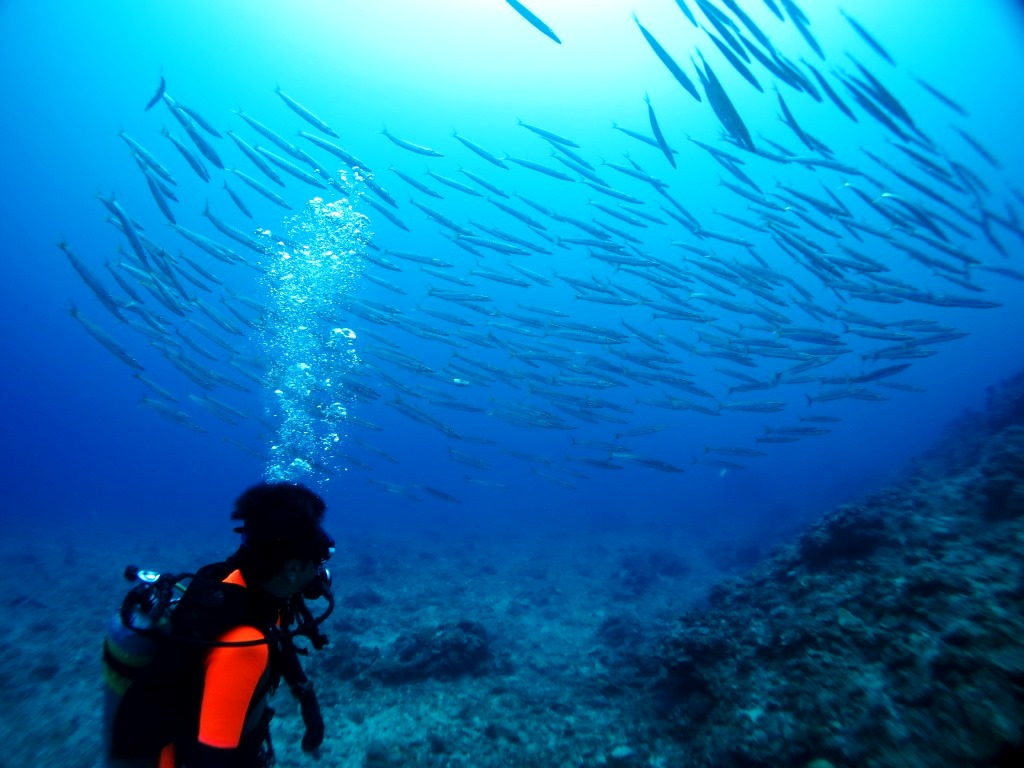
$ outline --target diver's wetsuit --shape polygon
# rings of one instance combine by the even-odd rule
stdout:
[[[184,688],[184,714],[174,741],[162,750],[158,768],[262,768],[270,764],[268,740],[269,714],[266,701],[280,679],[274,670],[274,649],[265,642],[248,646],[214,647],[204,650]],[[265,640],[267,629],[280,623],[279,605],[269,598],[247,588],[243,575],[229,563],[219,563],[200,569],[174,614],[175,633],[233,643]]]

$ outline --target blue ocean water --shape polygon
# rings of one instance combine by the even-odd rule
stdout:
[[[840,242],[886,264],[888,278],[929,293],[997,302],[985,309],[862,300],[795,263],[766,232],[747,229],[715,212],[760,221],[744,199],[718,183],[740,183],[689,137],[745,159],[744,169],[765,194],[781,183],[820,199],[830,190],[863,222],[886,231],[891,223],[842,184],[895,194],[969,230],[967,237],[936,218],[941,235],[983,264],[1022,271],[1020,230],[1023,104],[1015,87],[1024,66],[1021,13],[1015,3],[856,2],[843,5],[896,59],[892,67],[870,48],[831,3],[803,4],[826,61],[760,1],[742,5],[782,54],[813,63],[858,114],[854,124],[831,103],[776,83],[802,129],[829,147],[836,161],[870,176],[755,157],[726,142],[707,97],[697,104],[657,59],[630,16],[634,13],[696,82],[691,56],[702,51],[761,150],[777,141],[801,157],[812,154],[781,121],[773,76],[753,63],[763,94],[747,83],[673,2],[535,0],[530,7],[561,37],[560,46],[532,27],[505,2],[92,3],[0,4],[4,88],[5,252],[0,309],[6,334],[4,499],[11,521],[36,518],[220,524],[232,498],[271,468],[322,490],[338,528],[439,526],[453,531],[635,526],[752,540],[801,525],[829,507],[887,482],[961,410],[981,404],[986,387],[1020,368],[1021,281],[974,266],[956,275],[984,290],[977,293],[947,280],[882,239],[809,212],[832,236],[786,214],[826,254],[841,257]],[[682,243],[777,274],[772,304],[741,288],[730,297],[699,281],[676,290],[780,311],[795,326],[838,334],[846,346],[836,359],[801,375],[849,378],[905,361],[913,365],[890,379],[915,391],[864,384],[884,400],[807,401],[845,386],[814,381],[737,394],[728,367],[764,381],[824,352],[789,360],[753,354],[750,367],[704,354],[721,348],[698,335],[784,341],[783,325],[691,297],[686,306],[716,318],[712,324],[658,317],[650,303],[669,303],[649,280],[588,256],[588,246],[544,239],[595,237],[512,196],[508,202],[546,227],[535,232],[488,202],[433,180],[427,170],[480,189],[461,168],[566,217],[592,222],[595,202],[617,206],[552,157],[558,150],[518,120],[570,138],[604,181],[644,201],[635,207],[663,219],[642,229],[604,215],[604,222],[640,238],[637,248],[693,275],[702,256],[671,244]],[[296,210],[286,213],[224,170],[204,184],[160,133],[161,126],[188,140],[164,103],[143,111],[162,75],[168,93],[221,130],[268,144],[232,111],[243,110],[346,177],[345,220],[373,236],[340,259],[344,275],[312,272],[303,304],[285,286],[281,250],[259,255],[225,237],[200,215],[205,205],[236,228],[281,233],[315,194],[330,203],[343,195],[292,180],[275,190]],[[186,290],[226,315],[222,296],[259,328],[229,335],[186,298],[177,299],[192,318],[276,375],[256,385],[228,365],[223,349],[192,333],[219,361],[182,349],[187,360],[248,387],[203,390],[171,364],[147,336],[120,323],[103,308],[56,246],[63,239],[120,302],[127,298],[102,265],[130,246],[96,197],[113,195],[153,242],[199,261],[224,284]],[[991,225],[1005,256],[953,209],[979,215],[971,196],[946,187],[894,147],[894,135],[854,103],[833,72],[858,73],[847,51],[892,90],[943,163],[956,160],[985,183],[984,205],[1014,226]],[[968,336],[926,346],[938,353],[921,359],[863,360],[891,343],[852,335],[838,317],[813,318],[793,302],[801,296],[786,280],[795,280],[818,308],[860,313],[882,325],[922,319]],[[151,150],[176,178],[178,223],[229,247],[266,271],[219,262],[168,228],[120,132]],[[396,199],[405,233],[355,193],[367,191],[343,163],[295,134],[316,131],[275,94],[276,86],[321,117]],[[143,397],[164,402],[68,314],[71,304],[130,352],[203,433],[138,404]],[[467,254],[411,198],[483,236],[481,223],[543,246],[551,252]],[[626,156],[658,179],[704,228],[753,241],[754,249],[697,235],[669,216],[655,188],[600,163],[627,163]],[[283,435],[282,382],[301,362],[312,366],[305,390],[290,392],[291,414],[323,440],[289,458],[296,435]],[[519,304],[563,311],[570,321],[625,334],[622,344],[583,343],[552,332],[548,317]],[[386,270],[361,256],[388,257],[372,248],[407,251],[455,264],[449,271],[475,284],[463,288],[422,272],[418,263],[392,258],[401,271]],[[485,148],[571,173],[567,182],[512,163],[500,169],[456,141],[453,129]],[[660,150],[615,130],[612,124],[651,135],[645,93],[679,164],[673,171]],[[627,306],[584,300],[555,274],[608,285]],[[831,432],[784,444],[759,443],[769,428],[824,427]],[[951,202],[945,207],[885,171],[861,150],[874,153]],[[227,165],[268,182],[226,137],[211,140]],[[491,317],[430,294],[430,290],[487,294]],[[380,356],[388,341],[445,380],[412,371]],[[187,397],[209,395],[245,415],[229,423]],[[462,439],[401,413],[395,400],[421,407]],[[735,411],[728,404],[750,400],[786,403],[778,413]],[[578,368],[524,362],[529,350],[563,355]],[[916,76],[941,90],[971,113],[963,118],[921,87]],[[182,320],[144,293],[170,338]],[[996,170],[953,129],[964,128],[999,158]],[[439,191],[444,199],[428,198],[391,172],[392,166]],[[713,411],[672,410],[639,401],[687,399]],[[547,411],[547,426],[510,424],[525,408]],[[388,141],[383,130],[444,155],[429,158]],[[650,374],[683,375],[699,395],[653,381]],[[223,192],[225,178],[253,211],[247,220]],[[483,269],[523,279],[529,287],[504,284],[471,273]],[[612,378],[619,386],[595,389],[559,377]],[[448,334],[424,338],[401,328],[409,319]],[[332,402],[378,430],[326,415]],[[706,446],[765,451],[754,458],[707,452]],[[334,328],[354,330],[355,340],[326,347]],[[901,239],[948,263],[957,259],[905,236]],[[457,334],[463,330],[498,338],[486,347]],[[653,424],[668,428],[635,438],[618,434]],[[449,312],[472,324],[464,328],[422,310]],[[389,306],[384,323],[367,321],[367,308]],[[639,461],[656,458],[686,472],[663,472]],[[515,270],[508,261],[552,280],[548,286]],[[841,276],[864,284],[872,275],[843,268]],[[651,348],[622,322],[659,339]],[[883,201],[892,211],[908,222],[911,209]],[[841,420],[824,424],[799,421],[819,414]],[[582,460],[610,460],[623,468],[610,470]],[[448,397],[478,413],[438,405]],[[403,294],[371,281],[368,274],[392,282]],[[352,381],[376,393],[357,398]],[[481,364],[512,375],[503,382]],[[692,462],[733,461],[743,468]],[[455,353],[471,361],[450,368]]]

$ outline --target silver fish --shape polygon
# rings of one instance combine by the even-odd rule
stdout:
[[[291,97],[282,91],[279,85],[275,87],[275,93],[280,96],[287,106],[302,118],[315,127],[325,133],[336,138],[341,138],[326,123],[309,110],[300,104]]]
[[[517,0],[506,0],[511,7],[533,26],[556,43],[561,44],[561,41],[551,28],[544,22],[521,3]]]

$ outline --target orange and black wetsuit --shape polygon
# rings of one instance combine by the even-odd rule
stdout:
[[[204,650],[183,690],[183,722],[179,723],[174,743],[167,745],[161,753],[159,768],[259,768],[266,765],[269,715],[267,700],[278,681],[273,662],[275,654],[271,644],[262,642],[251,645],[215,646]],[[241,571],[223,562],[200,570],[175,613],[176,631],[225,643],[240,643],[265,640],[268,628],[280,624],[279,605],[247,588]]]

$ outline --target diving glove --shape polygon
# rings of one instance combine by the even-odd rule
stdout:
[[[298,696],[302,718],[305,726],[305,733],[301,742],[301,747],[304,752],[314,752],[322,745],[325,735],[325,725],[315,691],[311,684],[307,684]]]

